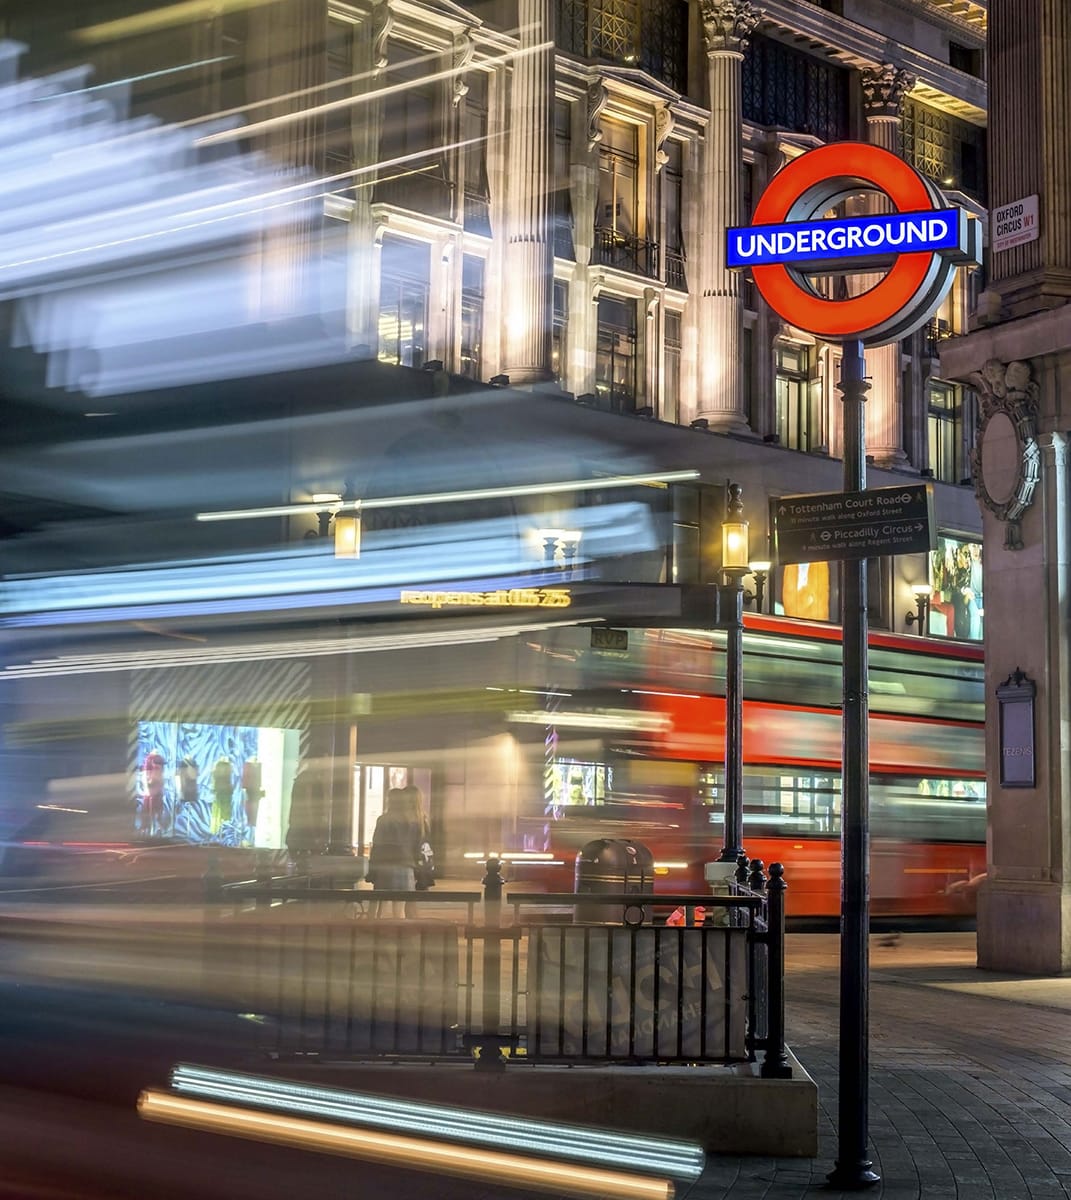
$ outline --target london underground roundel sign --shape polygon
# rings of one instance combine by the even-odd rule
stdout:
[[[923,325],[934,313],[952,285],[956,266],[980,262],[980,225],[962,209],[946,206],[938,189],[898,156],[873,144],[846,142],[817,147],[789,163],[773,177],[757,204],[751,225],[727,230],[727,266],[750,269],[756,286],[770,307],[789,324],[829,341],[859,340],[868,345],[880,345],[901,339]],[[823,296],[810,284],[809,276],[886,270],[884,278],[864,293],[837,301]],[[894,211],[860,217],[815,219],[861,189],[884,192]]]

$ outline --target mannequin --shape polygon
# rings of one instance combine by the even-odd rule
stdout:
[[[153,750],[145,756],[142,768],[144,789],[140,800],[141,832],[150,837],[160,836],[163,830],[164,820],[164,773],[166,761],[160,750]]]
[[[197,806],[199,799],[199,768],[197,762],[191,757],[187,756],[182,759],[177,770],[177,780],[180,809],[185,815],[185,824],[188,836],[189,824],[192,812]]]
[[[213,801],[210,830],[213,835],[218,835],[224,824],[232,819],[234,783],[233,766],[230,758],[224,755],[219,758],[213,768],[212,777]]]
[[[260,801],[264,794],[262,786],[262,765],[254,755],[243,764],[241,781],[245,822],[245,833],[244,840],[249,844],[254,844],[255,840]]]

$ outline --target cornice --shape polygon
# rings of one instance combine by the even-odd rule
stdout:
[[[772,33],[811,52],[817,52],[832,60],[854,68],[872,67],[891,61],[916,77],[916,83],[911,95],[947,112],[979,125],[986,124],[987,90],[985,83],[934,59],[909,46],[893,42],[883,33],[799,0],[762,0],[766,15],[758,31]]]

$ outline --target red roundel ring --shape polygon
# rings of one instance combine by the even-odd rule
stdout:
[[[751,222],[756,226],[810,218],[831,206],[849,183],[871,187],[886,194],[898,212],[918,212],[936,207],[934,197],[924,181],[909,164],[888,150],[866,143],[846,142],[817,147],[789,163],[774,176],[760,198]],[[941,268],[939,256],[929,251],[899,254],[883,280],[863,294],[846,300],[828,300],[813,293],[783,264],[751,267],[754,283],[772,309],[793,325],[830,340],[861,338],[895,327],[898,315],[918,306],[920,299],[932,290],[934,274]]]

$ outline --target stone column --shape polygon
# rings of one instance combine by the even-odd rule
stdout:
[[[866,350],[866,368],[871,384],[866,411],[866,445],[875,465],[879,467],[904,467],[908,460],[904,448],[902,392],[901,349],[899,342]],[[863,69],[861,73],[864,112],[867,124],[868,142],[900,155],[899,124],[903,97],[915,83],[914,77],[889,62],[876,67]],[[873,195],[867,199],[867,212],[889,212],[890,206],[883,196]],[[860,276],[852,290],[859,293],[875,285],[881,276]]]
[[[535,50],[539,44],[553,40],[552,0],[518,0],[519,52],[513,66],[506,208],[507,236],[504,301],[506,357],[505,371],[513,385],[541,383],[550,380],[550,345],[553,260],[552,232],[549,217],[549,200],[552,183],[552,125],[554,90],[553,47]]]
[[[978,965],[986,969],[1051,975],[1071,970],[1071,800],[1071,752],[1066,741],[1071,715],[1071,642],[1068,635],[1069,499],[1067,438],[1061,432],[1043,432],[1036,436],[1041,466],[1031,505],[1013,518],[1018,526],[1011,537],[998,505],[983,505],[985,617],[988,833],[987,874],[978,896]],[[1051,410],[1067,369],[1048,362],[1036,383],[1030,363],[990,361],[969,379],[979,393],[984,419],[997,412],[1029,429],[1041,409]],[[1018,668],[1036,684],[1033,755],[1036,787],[1002,787],[999,709],[995,689]],[[990,499],[1013,488],[1023,452],[1006,421],[1004,437],[992,425],[973,456],[972,467]]]
[[[702,173],[701,208],[705,218],[698,246],[700,295],[698,308],[699,384],[696,411],[713,429],[726,432],[749,432],[748,415],[744,410],[742,347],[743,311],[742,282],[739,273],[725,268],[725,229],[743,223],[741,180],[743,156],[742,129],[742,64],[748,38],[762,14],[747,0],[700,0],[707,55],[710,111]]]
[[[308,108],[324,78],[327,0],[287,0],[267,6],[257,20],[250,21],[249,61],[253,64],[249,79],[250,100],[273,102],[254,111],[257,120],[294,116],[256,138],[257,146],[279,166],[281,185],[292,171],[313,178],[323,173],[323,119],[321,115],[295,115]],[[262,240],[262,258],[266,271],[261,300],[262,314],[269,319],[282,319],[308,309],[316,286],[313,263],[319,252],[318,236],[322,225],[322,200],[311,199],[293,207],[292,218],[286,225],[267,231]],[[278,53],[281,46],[288,48],[285,54]]]
[[[371,210],[376,173],[369,169],[379,161],[383,111],[382,100],[369,97],[353,107],[351,119],[353,166],[362,173],[354,175],[353,203],[348,230],[347,281],[347,329],[350,342],[355,348],[364,347],[362,355],[375,358],[378,345],[379,270],[374,223]],[[387,0],[381,0],[369,7],[355,33],[354,56],[355,92],[373,97],[385,81],[384,71],[388,64],[388,45],[394,19]]]

